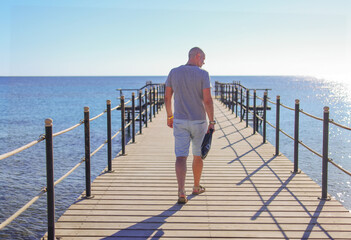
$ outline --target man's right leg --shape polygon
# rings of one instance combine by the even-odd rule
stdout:
[[[192,167],[193,171],[194,181],[194,187],[199,187],[200,185],[200,181],[202,173],[203,167],[203,158],[202,160],[201,156],[194,156],[193,161]]]

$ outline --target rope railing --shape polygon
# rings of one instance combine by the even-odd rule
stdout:
[[[39,199],[44,193],[47,193],[48,197],[48,230],[49,239],[53,239],[54,232],[50,226],[55,225],[49,223],[50,222],[54,221],[54,204],[53,206],[54,199],[51,200],[49,205],[49,197],[54,197],[53,190],[54,192],[54,187],[65,179],[71,174],[84,162],[86,163],[86,178],[90,180],[90,157],[94,156],[99,151],[108,143],[108,152],[111,153],[110,142],[122,132],[122,142],[126,141],[124,132],[127,127],[133,126],[133,140],[134,142],[135,128],[134,124],[138,119],[140,123],[140,134],[142,129],[142,116],[146,116],[145,123],[147,128],[147,110],[149,107],[150,115],[150,122],[151,120],[152,110],[154,115],[157,113],[160,106],[160,99],[164,99],[159,94],[158,87],[150,90],[150,102],[146,97],[148,93],[142,94],[135,98],[133,92],[133,98],[125,103],[123,98],[123,103],[121,97],[121,104],[111,109],[110,105],[111,101],[107,100],[107,109],[103,112],[92,118],[89,118],[89,107],[84,107],[84,114],[85,118],[78,123],[68,128],[56,133],[52,134],[52,120],[48,118],[45,122],[46,134],[41,135],[39,139],[7,153],[0,155],[0,160],[5,159],[33,146],[46,139],[47,165],[49,164],[53,165],[52,144],[52,138],[63,134],[73,130],[81,125],[85,124],[85,133],[86,153],[85,157],[64,175],[54,182],[53,181],[53,172],[47,172],[47,179],[52,178],[52,186],[49,185],[41,190],[41,192],[34,197],[21,208],[0,224],[0,229],[4,228],[20,215]],[[126,105],[132,103],[132,110],[134,118],[130,119],[128,117],[128,124],[121,128],[112,136],[111,136],[100,145],[97,149],[90,153],[90,130],[89,123],[97,119],[107,113],[108,123],[108,128],[111,128],[111,111],[118,110],[124,110]],[[90,181],[86,180],[87,185],[86,192],[87,193],[86,197],[91,197]],[[135,101],[139,99],[139,114],[135,117]],[[108,168],[110,171],[111,165],[110,160],[110,156],[108,156]],[[145,96],[146,103],[142,107],[142,101]],[[122,122],[126,120],[123,112],[122,117],[123,115]],[[47,171],[52,170],[52,167],[47,167]],[[163,95],[164,93],[164,85],[160,85],[163,89]],[[87,149],[89,150],[87,156]]]
[[[295,109],[289,107],[283,104],[281,104],[279,105],[289,110],[295,111]]]
[[[343,125],[335,122],[331,119],[330,118],[329,123],[330,123],[334,125],[342,128],[346,130],[351,130],[351,128]]]
[[[66,178],[78,168],[85,160],[83,157],[80,162],[77,164],[65,174],[60,178],[56,181],[54,182],[54,186],[55,186],[61,182]]]
[[[259,119],[263,122],[263,141],[265,144],[266,138],[266,124],[267,124],[276,130],[276,155],[279,155],[279,133],[282,133],[289,138],[294,141],[294,173],[299,173],[298,168],[298,146],[300,145],[319,157],[323,158],[322,185],[322,195],[321,199],[327,200],[327,164],[329,162],[345,173],[351,176],[351,172],[345,169],[341,166],[335,163],[332,159],[328,158],[328,143],[329,129],[328,125],[329,123],[346,130],[351,130],[351,128],[335,122],[331,119],[329,119],[329,107],[324,107],[324,117],[322,118],[315,116],[300,109],[299,104],[299,100],[295,100],[295,108],[292,108],[280,103],[280,96],[277,96],[277,102],[269,100],[267,94],[262,98],[256,95],[256,91],[254,91],[254,110],[253,112],[247,109],[249,97],[246,100],[246,107],[244,104],[244,100],[243,96],[252,96],[250,93],[250,89],[244,88],[247,93],[245,93],[237,88],[233,92],[233,88],[228,87],[230,84],[216,82],[215,92],[216,98],[226,105],[234,114],[234,109],[236,109],[236,116],[240,115],[242,122],[243,116],[242,111],[246,109],[246,113],[252,114],[254,122],[253,124],[254,134],[256,131],[256,125]],[[304,143],[299,138],[299,113],[301,113],[316,120],[323,122],[323,154],[321,154]],[[280,106],[295,112],[294,138],[281,129],[279,128],[280,110]],[[276,105],[276,126],[266,120],[267,102]],[[263,116],[257,115],[256,109],[256,99],[261,99],[264,103]],[[248,115],[246,115],[246,126],[248,126]],[[241,84],[239,84],[242,90],[243,89]],[[238,105],[240,106],[240,110],[238,110]],[[240,95],[240,98],[237,96]]]
[[[117,135],[122,131],[120,130],[116,132],[111,138],[112,141],[116,136],[117,138]]]
[[[328,159],[328,160],[333,166],[337,167],[337,168],[350,176],[351,176],[351,172],[346,170],[346,169],[343,168],[339,165],[335,163],[332,159]]]
[[[128,127],[133,123],[131,122],[129,122],[124,128],[126,129]]]
[[[281,129],[279,129],[279,131],[292,140],[294,140],[294,137],[293,137]]]
[[[41,136],[40,136],[38,140],[33,141],[25,145],[14,150],[4,154],[0,155],[0,160],[2,160],[14,155],[23,151],[37,144],[45,139],[45,136],[43,135]]]
[[[274,102],[268,99],[267,98],[267,102],[268,102],[274,105],[276,105],[278,104]]]
[[[53,134],[53,137],[55,137],[63,134],[73,130],[74,129],[78,127],[83,124],[84,124],[84,120],[81,120],[80,123],[77,124],[73,126],[59,132]]]
[[[300,110],[299,111],[307,116],[308,116],[312,118],[320,121],[324,121],[323,120],[322,118],[319,118],[313,115],[306,112],[305,113],[302,109]]]
[[[19,216],[24,212],[39,199],[42,195],[46,193],[46,188],[45,188],[41,190],[39,194],[38,194],[29,201],[22,207],[12,215],[9,217],[4,221],[0,224],[0,230],[4,228],[8,225]]]
[[[103,115],[108,111],[106,109],[105,111],[90,119],[89,120],[90,122],[95,120],[102,116]]]
[[[90,154],[90,157],[94,156],[98,151],[102,149],[107,142],[107,140],[104,140],[106,141],[102,144],[95,150]]]
[[[121,107],[121,105],[119,105],[113,108],[111,108],[111,112],[112,111],[116,110]]]

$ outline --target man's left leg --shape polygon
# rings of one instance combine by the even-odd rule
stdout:
[[[176,173],[178,186],[178,195],[182,197],[186,197],[185,188],[185,183],[187,168],[186,163],[187,159],[188,158],[184,156],[182,157],[176,157],[176,161],[175,166]]]

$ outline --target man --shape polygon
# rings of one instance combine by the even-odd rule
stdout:
[[[178,203],[186,203],[187,199],[185,189],[185,182],[187,167],[186,163],[189,152],[190,142],[192,143],[193,162],[192,166],[194,179],[193,194],[199,194],[204,192],[205,188],[200,185],[200,181],[203,167],[203,160],[201,157],[201,143],[207,131],[215,127],[213,103],[211,95],[211,88],[209,75],[207,71],[200,68],[204,65],[205,55],[203,51],[198,47],[194,47],[189,52],[188,60],[187,64],[178,67],[171,70],[166,82],[166,87],[165,100],[167,115],[167,125],[173,129],[175,140],[175,147],[176,161],[175,166],[178,185]],[[172,109],[172,96],[174,93],[174,115]],[[209,120],[209,124],[207,127],[206,112]]]

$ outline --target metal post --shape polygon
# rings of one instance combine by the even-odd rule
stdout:
[[[125,97],[123,96],[122,95],[120,99],[121,101],[121,126],[122,140],[121,138],[122,144],[122,155],[125,155],[125,146],[126,142],[125,129],[125,106],[124,101],[125,103]]]
[[[224,92],[223,88],[223,84],[221,84],[220,87],[220,95],[221,93],[220,97],[222,104],[223,102],[223,90]]]
[[[228,97],[228,84],[226,84],[225,87],[225,104],[227,108],[229,106],[228,101],[229,100]]]
[[[165,83],[164,85],[163,83],[163,100],[165,99],[166,87]],[[165,105],[165,101],[163,101],[164,105]]]
[[[156,89],[156,112],[158,115],[159,109],[159,86],[157,86]]]
[[[112,136],[111,131],[112,133],[111,120],[111,101],[109,100],[105,101],[107,102],[107,147],[108,165],[108,171],[111,172],[112,170]]]
[[[136,93],[132,92],[132,111],[131,115],[132,113],[131,119],[132,117],[132,142],[135,143],[135,94]]]
[[[236,85],[235,90],[235,103],[236,111],[235,109],[236,115],[237,118],[238,116],[238,88]]]
[[[256,90],[254,90],[253,105],[253,113],[254,111],[253,118],[253,134],[255,134],[257,130],[257,124],[256,126],[257,119],[256,115],[257,117],[256,101]]]
[[[229,85],[229,89],[228,96],[229,102],[228,107],[231,112],[233,108],[233,94],[232,89],[233,91],[233,86]]]
[[[231,87],[228,83],[227,96],[227,104],[228,110],[231,110],[231,99],[232,101],[231,96]]]
[[[243,90],[241,87],[240,92],[241,96],[240,97],[240,123],[243,119]]]
[[[139,93],[139,129],[141,135],[142,133],[142,114],[143,110],[142,105],[142,90],[140,90]]]
[[[144,113],[145,119],[145,127],[148,127],[148,91],[149,90],[145,89],[145,115]]]
[[[89,107],[84,107],[84,126],[85,146],[85,172],[86,192],[86,196],[84,197],[89,198],[91,195],[91,179],[90,160],[90,128],[89,111]]]
[[[131,121],[131,115],[130,117],[131,113],[130,110],[127,110],[127,121],[126,121],[128,125]],[[127,127],[128,131],[128,135],[130,136],[130,125]]]
[[[298,173],[298,157],[299,139],[299,101],[297,98],[295,101],[295,120],[294,137],[294,173]]]
[[[48,216],[47,214],[48,222],[48,239],[50,240],[54,240],[55,238],[55,202],[54,183],[54,179],[53,146],[53,133],[52,129],[53,123],[52,119],[46,119],[45,122],[45,128],[46,150],[46,161],[47,183],[47,210]]]
[[[215,81],[215,99],[217,99],[218,91],[218,83],[219,82]]]
[[[231,89],[231,106],[232,114],[234,114],[234,105],[235,107],[234,102],[235,101],[234,94],[234,86],[232,86]]]
[[[267,108],[267,96],[268,94],[266,90],[264,93],[264,106],[263,121],[263,143],[266,143],[266,124]]]
[[[279,94],[276,98],[276,151],[275,155],[278,156],[279,154],[279,143],[280,139],[279,141],[280,127],[280,97]]]
[[[152,99],[153,105],[153,115],[155,118],[156,114],[156,95],[155,86],[153,86],[153,101]]]
[[[149,100],[150,106],[149,111],[150,109],[150,122],[152,122],[152,103],[153,105],[152,97],[153,95],[152,88],[150,88]]]
[[[247,89],[246,92],[246,127],[248,127],[249,123],[248,124],[249,120],[248,116],[249,112],[249,89]]]
[[[328,154],[328,142],[329,134],[329,107],[324,107],[323,127],[323,153],[322,172],[322,195],[321,199],[324,200],[329,200],[330,198],[329,199],[327,191],[328,179],[328,161],[329,163]]]

